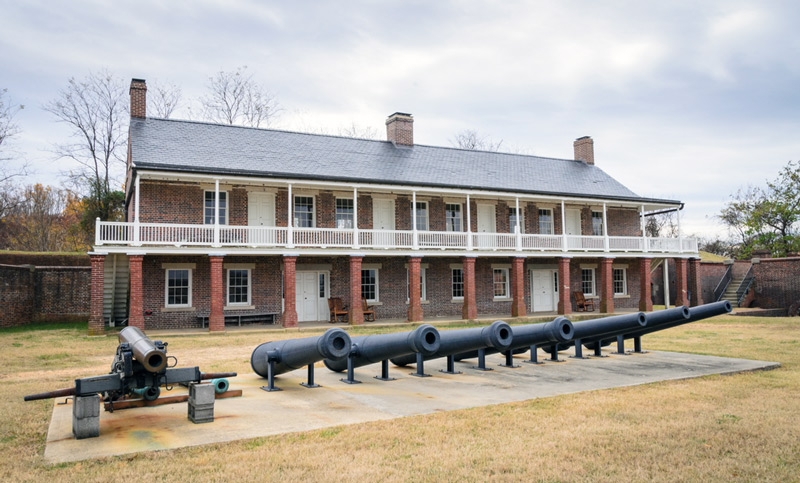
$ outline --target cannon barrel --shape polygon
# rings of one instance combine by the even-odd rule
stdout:
[[[119,334],[118,338],[120,343],[127,343],[131,348],[134,358],[149,372],[157,373],[163,371],[167,365],[167,360],[166,351],[160,349],[137,327],[125,327]]]
[[[470,351],[487,348],[492,348],[502,351],[507,350],[513,340],[513,334],[510,326],[502,321],[495,321],[489,326],[440,332],[440,348],[434,354],[423,356],[425,361]],[[396,366],[404,366],[416,362],[416,354],[409,354],[390,359]]]
[[[343,329],[333,328],[326,331],[324,335],[306,338],[267,342],[256,347],[251,356],[251,366],[256,373],[263,377],[268,377],[268,369],[270,360],[274,362],[274,375],[280,374],[291,371],[324,359],[337,359],[346,358],[351,349],[351,340],[349,336]]]
[[[684,306],[669,309],[657,311],[646,314],[647,319],[647,323],[645,327],[623,328],[618,331],[603,334],[598,336],[588,337],[581,339],[582,344],[588,348],[598,341],[602,341],[601,345],[605,346],[610,344],[614,341],[616,337],[622,335],[627,339],[632,337],[636,334],[648,330],[661,330],[657,327],[675,322],[684,321],[689,318],[689,309]]]
[[[638,337],[658,331],[678,326],[703,319],[725,314],[731,312],[732,307],[729,301],[721,301],[688,308],[688,318],[680,317],[676,317],[672,320],[665,320],[661,323],[651,327],[649,323],[646,328],[639,329],[631,332],[625,333],[624,337],[627,339]],[[601,344],[606,345],[612,343],[614,339],[604,339]],[[668,312],[668,310],[656,312],[656,314],[663,312]]]
[[[516,352],[523,352],[532,346],[555,342],[558,343],[565,343],[572,340],[574,331],[573,324],[567,319],[563,317],[558,317],[551,322],[525,325],[523,326],[511,327],[513,339],[511,344],[506,350],[510,350]],[[457,361],[478,357],[477,349],[469,352],[458,353],[454,358]],[[487,348],[485,351],[486,355],[501,352],[497,348]]]
[[[349,357],[353,359],[352,363],[354,368],[409,354],[421,353],[426,356],[436,353],[440,347],[440,333],[432,325],[424,324],[412,331],[398,333],[362,336],[351,338],[352,345]],[[344,371],[347,367],[347,358],[341,359],[325,359],[324,363],[329,370],[336,372]]]
[[[642,312],[624,314],[582,321],[573,322],[573,336],[572,341],[560,343],[556,346],[558,350],[564,350],[574,345],[574,340],[580,340],[582,344],[587,340],[593,339],[598,340],[620,333],[624,333],[646,327],[648,323],[647,315]],[[543,345],[542,348],[550,352],[551,346]]]
[[[75,396],[75,388],[73,387],[71,388],[65,388],[47,392],[24,396],[24,401],[30,401],[62,397]]]

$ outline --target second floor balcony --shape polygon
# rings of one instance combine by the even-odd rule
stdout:
[[[97,219],[95,246],[156,247],[206,247],[210,248],[231,247],[246,249],[344,249],[366,251],[411,250],[467,252],[471,251],[484,252],[584,253],[588,252],[617,253],[692,254],[698,251],[697,239],[684,237],[672,238],[657,238],[642,236],[590,236],[584,235],[466,232],[410,230],[392,230],[253,226],[120,222],[104,222]]]

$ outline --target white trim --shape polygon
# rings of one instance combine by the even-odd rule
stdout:
[[[614,263],[613,265],[612,263],[612,268],[619,269],[625,269],[629,268],[629,265],[627,264],[620,264]]]
[[[448,265],[451,270],[454,269],[458,269],[463,270],[463,263],[452,263]]]
[[[169,268],[165,270],[164,304],[164,308],[172,309],[173,308],[192,308],[193,277],[193,269],[189,268]],[[187,304],[168,304],[169,298],[168,292],[169,288],[169,275],[170,271],[181,271],[185,269],[188,273],[188,281]]]
[[[252,303],[252,269],[248,268],[229,268],[226,278],[226,294],[225,301],[227,307],[246,306],[250,306]],[[246,302],[240,302],[234,303],[230,302],[230,273],[232,270],[243,271],[247,271],[247,298]]]
[[[589,263],[587,264],[583,264],[583,263],[579,265],[580,269],[596,269],[598,268],[598,264],[594,263],[594,264]]]
[[[381,270],[382,268],[382,263],[362,263],[361,268],[364,269],[377,270]]]

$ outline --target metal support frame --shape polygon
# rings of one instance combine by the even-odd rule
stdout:
[[[617,351],[613,353],[619,355],[629,355],[629,354],[625,352],[624,346],[624,342],[625,338],[624,335],[619,335],[616,337],[617,345]]]
[[[533,345],[531,346],[530,347],[530,359],[521,361],[531,364],[543,364],[545,363],[539,361],[538,358],[538,347],[537,345]]]
[[[424,356],[420,353],[416,353],[416,372],[409,374],[416,377],[429,377],[432,375],[424,373]]]
[[[354,378],[354,358],[358,355],[353,350],[348,357],[347,362],[347,377],[339,380],[348,384],[358,384],[362,383]]]
[[[581,339],[575,339],[574,344],[575,349],[575,353],[572,357],[571,355],[570,358],[579,359],[588,359],[588,357],[584,357],[583,354],[582,350],[583,348]]]
[[[453,374],[453,375],[463,373],[460,371],[456,371],[454,368],[454,355],[450,355],[446,357],[446,361],[447,365],[446,370],[444,369],[440,370],[440,372],[448,374]]]
[[[307,388],[317,388],[322,386],[315,384],[314,379],[314,364],[312,363],[307,366],[307,382],[302,382],[299,384]]]
[[[383,381],[392,381],[397,379],[389,376],[389,361],[390,360],[386,359],[381,361],[381,376],[374,376],[375,379]]]
[[[634,344],[634,348],[633,353],[641,354],[645,354],[649,351],[643,351],[642,349],[641,340],[641,336],[636,336],[634,337],[633,338]]]
[[[593,357],[601,358],[610,357],[607,355],[603,355],[602,352],[602,345],[600,341],[598,341],[594,343],[594,350]]]
[[[279,391],[283,390],[274,385],[274,377],[275,375],[274,370],[275,360],[268,360],[268,386],[261,386],[261,389],[270,392]]]
[[[498,365],[501,367],[512,368],[517,368],[522,366],[520,365],[515,365],[513,359],[513,351],[509,350],[508,350],[503,353],[505,359],[504,363]]]
[[[494,370],[491,368],[487,368],[485,364],[485,350],[486,349],[482,348],[478,350],[478,365],[476,366],[472,366],[472,368],[477,370],[484,371],[490,371]]]
[[[563,362],[565,361],[559,359],[558,356],[558,351],[557,344],[553,344],[550,349],[550,354],[551,356],[549,360],[552,362]]]

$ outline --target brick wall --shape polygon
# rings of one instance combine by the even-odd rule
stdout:
[[[715,302],[714,295],[714,291],[724,275],[728,267],[729,266],[721,262],[705,262],[701,261],[700,265],[699,274],[702,296],[704,303],[710,303]],[[663,277],[663,272],[659,272],[661,277]]]
[[[796,306],[800,301],[800,256],[790,258],[761,259],[760,263],[754,264],[753,268],[755,279],[754,285],[755,289],[755,298],[754,305],[764,308],[787,308]]]
[[[0,264],[7,265],[28,265],[53,267],[74,266],[90,266],[90,261],[89,256],[85,254],[75,255],[65,255],[30,253],[12,253],[0,251]]]
[[[639,259],[614,258],[612,265],[616,267],[626,268],[627,284],[628,294],[614,296],[613,300],[615,310],[624,309],[638,309],[641,290],[640,282],[641,278],[639,271]],[[573,292],[582,290],[581,265],[590,265],[595,267],[595,289],[597,296],[593,299],[595,302],[595,310],[598,310],[600,298],[601,283],[600,270],[600,263],[599,259],[576,259],[572,258],[570,265],[570,283],[571,291]],[[570,298],[574,313],[577,309],[574,298],[570,294]]]
[[[0,265],[0,308],[0,327],[20,326],[33,322],[54,322],[84,320],[89,316],[91,277],[91,267],[14,266],[8,265]]]

